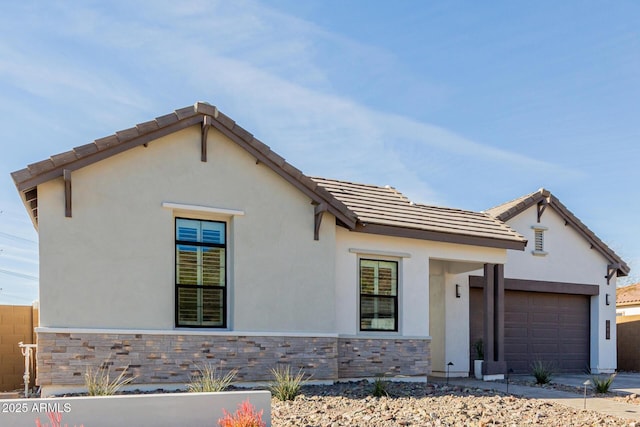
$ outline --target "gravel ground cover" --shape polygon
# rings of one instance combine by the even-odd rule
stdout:
[[[272,399],[272,421],[274,427],[297,426],[308,427],[369,426],[491,426],[495,425],[504,426],[620,426],[637,427],[637,423],[587,410],[577,410],[540,400],[522,398],[474,388],[420,383],[387,383],[388,397],[372,397],[373,384],[363,381],[325,386],[304,386],[300,395],[293,401],[283,402]]]

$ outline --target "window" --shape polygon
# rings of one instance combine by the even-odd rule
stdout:
[[[398,331],[398,263],[394,261],[360,259],[360,331]]]
[[[538,226],[531,226],[534,231],[534,248],[532,252],[533,255],[542,256],[547,255],[547,253],[544,249],[544,231],[546,231],[548,227]]]
[[[176,251],[176,326],[205,327],[226,327],[226,223],[222,222],[176,218],[176,233],[175,237]]]

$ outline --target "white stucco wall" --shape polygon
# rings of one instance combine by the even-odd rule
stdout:
[[[506,222],[530,242],[524,252],[509,250],[505,267],[505,277],[525,279],[597,285],[600,287],[600,295],[591,297],[591,368],[593,372],[613,372],[617,366],[616,351],[616,323],[615,318],[616,280],[615,276],[607,286],[606,277],[608,261],[595,249],[591,249],[590,243],[573,228],[565,225],[564,220],[550,206],[545,210],[539,224],[537,220],[537,207],[533,206]],[[532,226],[543,226],[548,228],[544,233],[544,249],[547,255],[543,256],[533,255],[534,233]],[[605,339],[605,320],[610,320],[610,340]],[[606,305],[606,294],[610,295],[610,305]]]
[[[455,369],[468,373],[468,280],[459,274],[476,268],[484,263],[505,263],[507,251],[500,249],[400,238],[353,232],[338,227],[336,234],[336,312],[338,333],[347,336],[403,336],[431,337],[432,366],[434,370],[441,370],[446,363],[453,361]],[[399,317],[399,333],[360,332],[358,320],[358,257],[398,260],[400,266]],[[461,298],[455,298],[455,284],[461,284]]]
[[[619,316],[631,316],[640,315],[640,307],[638,306],[621,306],[616,309],[616,315]]]
[[[228,220],[228,253],[229,329],[245,331],[330,332],[335,330],[334,292],[335,272],[335,218],[325,213],[318,242],[313,239],[314,217],[310,199],[228,139],[212,129],[208,139],[209,162],[200,162],[200,128],[195,126],[149,143],[148,148],[137,147],[72,173],[73,218],[65,218],[63,180],[57,179],[38,186],[40,257],[41,326],[60,327],[157,329],[174,329],[174,251],[174,216]],[[246,215],[233,217],[171,210],[160,206],[164,202],[242,210]]]

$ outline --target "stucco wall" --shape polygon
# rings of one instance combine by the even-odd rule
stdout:
[[[505,277],[525,279],[599,285],[600,295],[591,297],[591,368],[593,372],[612,372],[616,367],[616,321],[615,306],[616,278],[612,279],[608,286],[605,278],[608,262],[598,251],[590,248],[590,243],[573,228],[565,225],[564,221],[550,206],[545,210],[539,224],[537,220],[537,207],[533,206],[507,222],[510,226],[523,235],[529,242],[524,252],[509,250],[505,267]],[[534,225],[548,227],[544,234],[544,249],[548,254],[544,256],[536,256],[532,254],[534,242]],[[610,320],[610,340],[605,339],[605,330],[606,320]],[[606,305],[606,293],[610,294],[611,305]]]
[[[451,375],[466,375],[468,371],[468,281],[462,280],[460,274],[472,270],[485,263],[505,263],[507,251],[499,249],[399,238],[352,232],[338,228],[336,235],[336,307],[338,333],[342,336],[352,336],[365,337],[370,336],[406,339],[413,337],[430,337],[431,368],[435,375],[446,371],[446,363],[452,360],[455,365],[451,371]],[[358,325],[358,257],[398,260],[400,266],[399,307],[399,333],[360,332]],[[460,284],[461,298],[455,298],[455,284]]]
[[[228,220],[228,254],[229,326],[232,330],[259,331],[329,332],[335,331],[334,297],[335,219],[325,213],[318,242],[313,240],[314,216],[309,198],[225,137],[212,129],[208,138],[209,162],[200,162],[200,128],[195,126],[149,143],[148,147],[135,148],[74,172],[72,176],[73,218],[65,218],[63,184],[59,178],[38,187],[39,214],[41,325],[47,327],[172,329],[174,325],[174,216]],[[246,215],[229,217],[189,212],[175,212],[160,205],[165,202],[242,210]]]

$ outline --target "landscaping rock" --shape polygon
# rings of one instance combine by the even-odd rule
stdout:
[[[283,402],[272,399],[272,421],[274,427],[295,426],[337,427],[344,426],[371,426],[380,427],[403,426],[525,426],[529,425],[580,426],[604,425],[609,426],[630,426],[630,421],[587,410],[580,411],[545,401],[498,394],[493,391],[419,383],[388,383],[389,397],[374,398],[371,394],[374,387],[365,380],[328,386],[306,386],[302,388],[302,394],[293,401]]]

